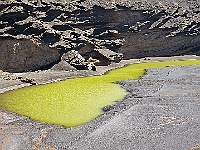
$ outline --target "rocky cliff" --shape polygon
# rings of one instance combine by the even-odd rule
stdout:
[[[58,1],[54,0],[1,0],[0,5],[0,64],[3,64],[0,69],[8,71],[10,70],[14,71],[34,70],[46,65],[60,60],[61,54],[70,50],[74,50],[81,51],[81,49],[108,49],[117,52],[123,53],[125,59],[134,58],[139,58],[149,56],[166,56],[190,54],[200,55],[200,1],[196,0],[170,0],[166,1],[150,0],[149,1],[143,0],[134,1],[120,0],[103,0],[99,1],[95,0],[62,0]],[[38,41],[42,45],[38,45],[31,41]],[[14,53],[16,47],[18,53]],[[35,53],[30,55],[26,53]]]

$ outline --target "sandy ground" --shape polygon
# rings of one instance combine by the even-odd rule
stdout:
[[[92,121],[81,126],[70,128],[65,128],[61,126],[34,121],[26,117],[0,109],[0,150],[22,150],[36,149],[40,150],[49,149],[58,149],[62,150],[67,149],[90,150],[128,150],[172,150],[191,149],[195,150],[200,149],[200,115],[199,117],[200,109],[200,65],[195,66],[181,67],[169,67],[161,69],[149,69],[144,76],[137,80],[120,81],[119,84],[130,93],[122,101],[118,101],[114,106],[106,106],[106,112]],[[35,78],[38,84],[42,84],[57,81],[71,77],[77,77],[102,74],[106,71],[129,63],[147,61],[159,61],[175,59],[189,59],[200,58],[195,56],[185,56],[183,57],[157,58],[149,58],[138,60],[123,61],[119,64],[114,64],[108,67],[98,68],[98,72],[89,72],[85,71],[73,72],[55,72],[49,71],[25,73],[19,75],[31,78]],[[25,84],[17,80],[5,80],[2,75],[0,86],[1,92],[25,86],[30,86],[30,84]],[[15,76],[20,74],[11,74]]]

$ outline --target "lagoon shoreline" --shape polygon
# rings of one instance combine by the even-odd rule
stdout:
[[[23,82],[19,79],[21,78],[30,80],[34,80],[34,81],[37,85],[46,84],[50,83],[57,82],[67,79],[72,78],[86,77],[89,76],[102,75],[108,71],[111,70],[122,67],[126,65],[133,64],[133,63],[154,62],[163,61],[184,60],[188,60],[195,59],[199,60],[200,56],[192,55],[185,55],[183,56],[163,57],[147,57],[139,59],[135,59],[123,60],[118,63],[113,63],[107,66],[97,66],[96,65],[97,69],[96,71],[89,70],[85,70],[65,71],[55,71],[50,69],[48,70],[39,70],[32,72],[12,73],[0,71],[0,82],[1,80],[0,87],[0,93],[4,93],[4,92],[20,88],[27,86],[31,86],[33,84],[29,83]]]

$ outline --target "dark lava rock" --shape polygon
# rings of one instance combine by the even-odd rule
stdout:
[[[16,40],[17,39],[29,39],[34,38],[38,39],[47,46],[58,49],[58,54],[72,50],[76,50],[79,51],[83,45],[93,45],[93,49],[99,49],[105,51],[110,50],[118,53],[122,53],[124,59],[160,56],[187,55],[190,54],[200,55],[200,37],[199,30],[200,26],[199,19],[200,5],[199,1],[184,0],[175,0],[163,1],[151,0],[147,1],[143,0],[135,1],[128,1],[124,0],[118,1],[111,1],[103,0],[100,2],[96,0],[86,0],[82,1],[78,0],[73,1],[69,0],[58,1],[52,0],[45,0],[41,1],[35,0],[30,1],[24,0],[19,0],[17,1],[0,1],[0,40],[2,41],[8,38]],[[11,51],[11,49],[5,48],[0,45],[0,55],[6,51]],[[45,65],[51,63],[54,61],[46,61]],[[33,66],[32,65],[32,70],[38,69]]]

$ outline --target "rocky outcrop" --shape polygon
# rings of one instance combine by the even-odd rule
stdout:
[[[200,36],[199,32],[200,24],[200,5],[199,1],[193,0],[182,1],[178,0],[161,1],[155,0],[144,1],[146,0],[132,1],[123,0],[119,1],[110,1],[104,0],[100,1],[94,0],[63,0],[59,1],[51,0],[33,0],[29,1],[25,0],[0,1],[0,38],[2,41],[8,38],[17,39],[27,39],[36,38],[49,47],[57,49],[61,53],[73,50],[79,51],[84,48],[111,50],[115,52],[123,53],[125,59],[133,58],[137,58],[149,56],[166,56],[190,54],[200,55]],[[48,61],[44,64],[47,64],[53,61]],[[45,52],[42,56],[46,56]]]
[[[63,54],[61,58],[61,60],[66,62],[70,64],[70,65],[75,67],[76,68],[80,70],[82,70],[86,69],[87,65],[85,59],[77,52],[79,51],[72,50],[71,51],[67,51],[69,52]]]
[[[60,61],[60,62],[56,64],[52,67],[51,66],[51,70],[58,71],[67,71],[78,70],[76,68],[72,66],[67,62],[63,60]]]
[[[92,58],[97,60],[99,61],[95,63],[95,65],[102,66],[110,65],[112,61],[113,62],[117,63],[120,62],[123,58],[123,54],[121,53],[117,53],[108,49],[104,48],[98,48],[90,47],[90,45],[86,45],[80,49],[79,50],[78,52],[87,60],[90,58]]]
[[[35,39],[25,40],[27,39],[23,40],[0,40],[0,70],[11,72],[20,72],[34,70],[39,69],[44,66],[51,63],[59,60],[60,58],[60,54],[59,54],[57,49],[48,47],[39,41]]]
[[[177,36],[168,37],[169,31],[167,30],[153,29],[151,30],[145,30],[135,34],[135,33],[130,34],[124,33],[123,36],[125,39],[124,45],[119,49],[119,52],[124,54],[124,58],[128,59],[133,58],[140,58],[150,56],[148,57],[163,56],[168,56],[189,55],[200,55],[200,46],[199,48],[200,42],[200,35],[193,36],[183,35],[175,35]]]
[[[123,59],[123,54],[121,53],[117,53],[112,51],[108,49],[94,49],[91,53],[91,54],[95,59],[96,55],[99,55],[100,58],[98,59],[100,60],[98,64],[99,65],[104,65],[104,61],[102,60],[107,59],[107,62],[110,64],[112,62],[118,63],[119,62]]]

